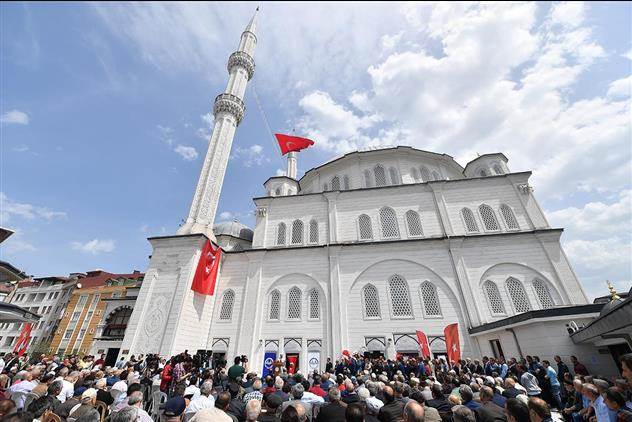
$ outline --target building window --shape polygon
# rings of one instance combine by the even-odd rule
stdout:
[[[302,221],[300,220],[295,220],[292,225],[292,229],[291,242],[293,244],[302,244],[303,242],[303,237],[304,225]]]
[[[385,171],[384,167],[378,164],[374,168],[375,185],[378,186],[384,186],[387,184],[386,179]]]
[[[472,212],[469,208],[464,208],[461,210],[461,214],[465,224],[466,231],[471,233],[480,231],[478,229],[478,227],[476,221]]]
[[[69,329],[65,331],[63,339],[65,340],[69,340],[71,338],[73,330],[71,329]]]
[[[364,316],[368,318],[379,318],[381,317],[378,292],[375,286],[368,284],[363,289],[364,312]]]
[[[309,224],[309,242],[313,244],[318,243],[319,237],[318,229],[318,225],[317,221],[312,219]]]
[[[481,169],[478,171],[478,175],[481,177],[485,177],[489,175],[488,174],[486,170],[485,169]]]
[[[84,329],[82,328],[79,332],[77,339],[79,339],[77,340],[83,339],[84,335],[85,335],[86,329]]]
[[[382,237],[387,238],[398,238],[400,235],[395,211],[391,208],[385,207],[380,210],[380,218],[382,234]]]
[[[423,236],[423,231],[419,214],[412,210],[408,210],[405,215],[408,228],[408,232],[410,236]]]
[[[312,289],[309,294],[309,318],[312,319],[320,319],[319,295],[318,291],[316,289]]]
[[[343,180],[344,190],[349,190],[350,188],[350,181],[348,176],[346,175],[344,175]]]
[[[390,167],[389,170],[389,175],[391,180],[391,184],[394,185],[398,185],[401,183],[400,182],[397,170],[393,167]]]
[[[503,203],[500,207],[501,215],[502,215],[508,229],[511,230],[518,230],[519,228],[517,221],[514,214],[512,210],[508,205],[504,204]]]
[[[421,175],[423,182],[427,182],[430,181],[430,174],[429,169],[424,166],[422,166],[420,172],[421,170]]]
[[[485,228],[488,231],[498,231],[499,227],[498,222],[494,213],[492,209],[489,205],[483,204],[479,206],[479,212]]]
[[[275,192],[275,196],[280,196],[282,192],[280,187],[276,189]]]
[[[369,240],[373,238],[371,218],[367,214],[363,214],[358,217],[359,236],[360,240]]]
[[[490,343],[494,357],[497,359],[504,356],[501,344],[499,340],[497,339],[492,339],[494,340],[490,340]]]
[[[494,282],[488,280],[484,283],[483,287],[487,296],[489,304],[492,314],[497,315],[501,315],[506,313],[505,310],[504,305],[497,286]]]
[[[219,320],[230,320],[232,316],[233,307],[234,303],[235,295],[234,291],[229,290],[224,293],[221,308]]]
[[[393,316],[398,317],[412,317],[412,310],[407,282],[399,275],[393,275],[389,280],[389,285]]]
[[[372,187],[372,183],[370,171],[368,170],[364,170],[364,173],[365,187],[368,188]]]
[[[87,302],[88,296],[89,295],[81,295],[79,298],[78,303],[77,301],[77,306],[83,306]]]
[[[420,179],[419,172],[416,167],[413,167],[411,170],[411,174],[413,179],[415,183],[419,182],[419,177]]]
[[[513,303],[515,309],[517,313],[527,312],[531,310],[531,305],[525,290],[521,282],[516,279],[510,277],[507,281],[506,284],[509,295]]]
[[[277,290],[275,290],[271,292],[270,297],[270,306],[269,319],[274,320],[279,320],[280,318],[280,292]]]
[[[331,181],[331,187],[332,191],[339,191],[340,189],[340,180],[338,176],[335,176]]]
[[[76,322],[79,318],[81,314],[81,311],[75,311],[74,313],[73,311],[72,317],[70,321],[71,322]]]
[[[290,289],[288,296],[288,319],[301,319],[301,306],[302,296],[301,292],[296,286]]]
[[[103,337],[123,337],[128,323],[132,313],[132,309],[126,307],[124,308],[120,308],[116,310],[109,315],[106,320],[106,325],[103,331]]]
[[[500,165],[496,163],[493,167],[494,171],[497,175],[501,175],[504,174],[504,173]]]
[[[548,288],[544,282],[536,278],[533,283],[534,288],[537,296],[543,309],[547,309],[551,308],[555,305]]]
[[[285,245],[286,241],[286,227],[285,223],[279,223],[277,227],[277,245]]]
[[[428,281],[424,281],[420,286],[421,294],[422,299],[424,308],[425,315],[428,317],[441,317],[442,315],[439,301],[437,291],[435,285]]]

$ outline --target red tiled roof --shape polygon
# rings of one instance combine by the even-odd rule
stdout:
[[[36,286],[40,285],[42,281],[59,281],[63,283],[70,281],[70,279],[66,277],[54,276],[48,277],[42,277],[31,279],[25,279],[18,282],[18,286],[19,288]]]
[[[97,271],[92,271],[88,272],[86,277],[79,280],[78,281],[81,285],[82,288],[90,288],[104,286],[108,280],[121,278],[128,279],[132,279],[137,280],[144,277],[144,273],[136,271],[130,274],[115,274],[99,270]]]

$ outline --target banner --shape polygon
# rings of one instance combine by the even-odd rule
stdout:
[[[429,346],[428,339],[426,335],[423,331],[417,330],[416,333],[417,338],[420,348],[420,352],[423,358],[430,358],[430,351]]]
[[[215,290],[217,276],[222,252],[220,248],[215,246],[207,239],[201,253],[193,280],[191,288],[194,291],[204,295],[213,295]]]
[[[276,359],[276,352],[266,352],[264,358],[262,374],[262,378],[264,378],[268,375],[272,375],[274,372],[274,363]]]
[[[288,374],[295,374],[298,369],[298,356],[296,355],[289,355],[287,356]]]
[[[308,352],[308,364],[309,372],[312,373],[315,371],[319,371],[320,373],[320,352],[316,351],[312,351],[314,352]]]
[[[449,325],[445,327],[444,332],[447,352],[448,358],[448,363],[452,364],[460,360],[461,358],[460,344],[458,330],[458,324],[454,323]]]
[[[16,341],[13,352],[18,354],[18,356],[22,356],[26,351],[30,340],[30,336],[32,328],[32,323],[26,323],[21,331],[20,335]]]

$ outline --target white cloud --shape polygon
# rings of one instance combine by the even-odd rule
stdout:
[[[632,47],[631,49],[626,52],[627,53],[622,54],[622,57],[629,58],[627,59],[632,60]]]
[[[382,48],[387,51],[390,50],[394,49],[401,40],[404,33],[405,32],[401,31],[396,34],[392,35],[383,35],[381,39]]]
[[[626,78],[620,79],[612,82],[609,86],[607,93],[607,97],[630,97],[632,93],[632,75]]]
[[[285,176],[287,175],[287,171],[284,169],[276,169],[276,176]]]
[[[12,149],[12,151],[17,152],[25,152],[29,151],[29,147],[27,145],[23,144],[21,144],[14,146]]]
[[[102,253],[107,253],[111,252],[115,250],[115,244],[114,240],[108,239],[101,240],[97,238],[84,243],[77,241],[72,242],[71,245],[73,249],[86,253],[91,253],[89,254],[96,255]]]
[[[263,154],[263,146],[255,144],[248,147],[244,148],[237,146],[233,151],[232,159],[239,160],[245,167],[260,166],[266,163],[270,162],[270,159]]]
[[[193,147],[181,145],[177,145],[174,149],[174,151],[180,155],[184,160],[188,161],[192,161],[196,159],[197,159],[198,155],[197,150]]]
[[[0,225],[4,225],[8,221],[13,219],[16,217],[27,220],[31,220],[42,219],[47,221],[51,221],[55,219],[63,219],[67,218],[67,213],[58,211],[53,211],[46,207],[36,206],[31,204],[18,202],[8,197],[4,192],[0,192]]]
[[[24,236],[22,230],[16,227],[13,234],[2,244],[3,248],[7,253],[12,254],[28,252],[33,252],[37,250],[35,246],[28,241],[24,239]]]
[[[590,269],[607,269],[615,266],[620,267],[630,263],[630,256],[632,256],[632,247],[630,242],[623,242],[617,238],[609,238],[595,241],[577,240],[568,241],[564,243],[564,249],[572,261]]]
[[[204,126],[197,129],[196,134],[199,138],[207,142],[209,142],[212,133],[212,129],[214,124],[214,116],[212,112],[207,113],[200,116],[200,117],[204,124]]]
[[[583,2],[575,1],[570,1],[564,2],[557,3],[552,6],[551,17],[553,23],[565,26],[566,27],[574,28],[583,23],[585,17],[586,7]]]
[[[27,125],[29,122],[29,116],[24,112],[15,109],[10,111],[6,112],[0,116],[0,122],[4,124],[16,124]]]
[[[173,144],[173,135],[174,133],[172,128],[167,126],[158,125],[156,126],[159,132],[161,141],[170,146]]]
[[[231,220],[234,216],[234,214],[228,211],[221,212],[219,216],[221,220]]]

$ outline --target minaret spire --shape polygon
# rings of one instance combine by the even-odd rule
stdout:
[[[258,20],[258,7],[242,34],[238,48],[229,58],[227,66],[229,78],[225,91],[216,97],[213,109],[215,121],[207,152],[187,219],[183,225],[178,229],[177,234],[203,233],[213,240],[215,239],[212,229],[235,132],[245,113],[244,95],[247,83],[254,75],[255,65],[253,57],[257,41],[256,32]]]

